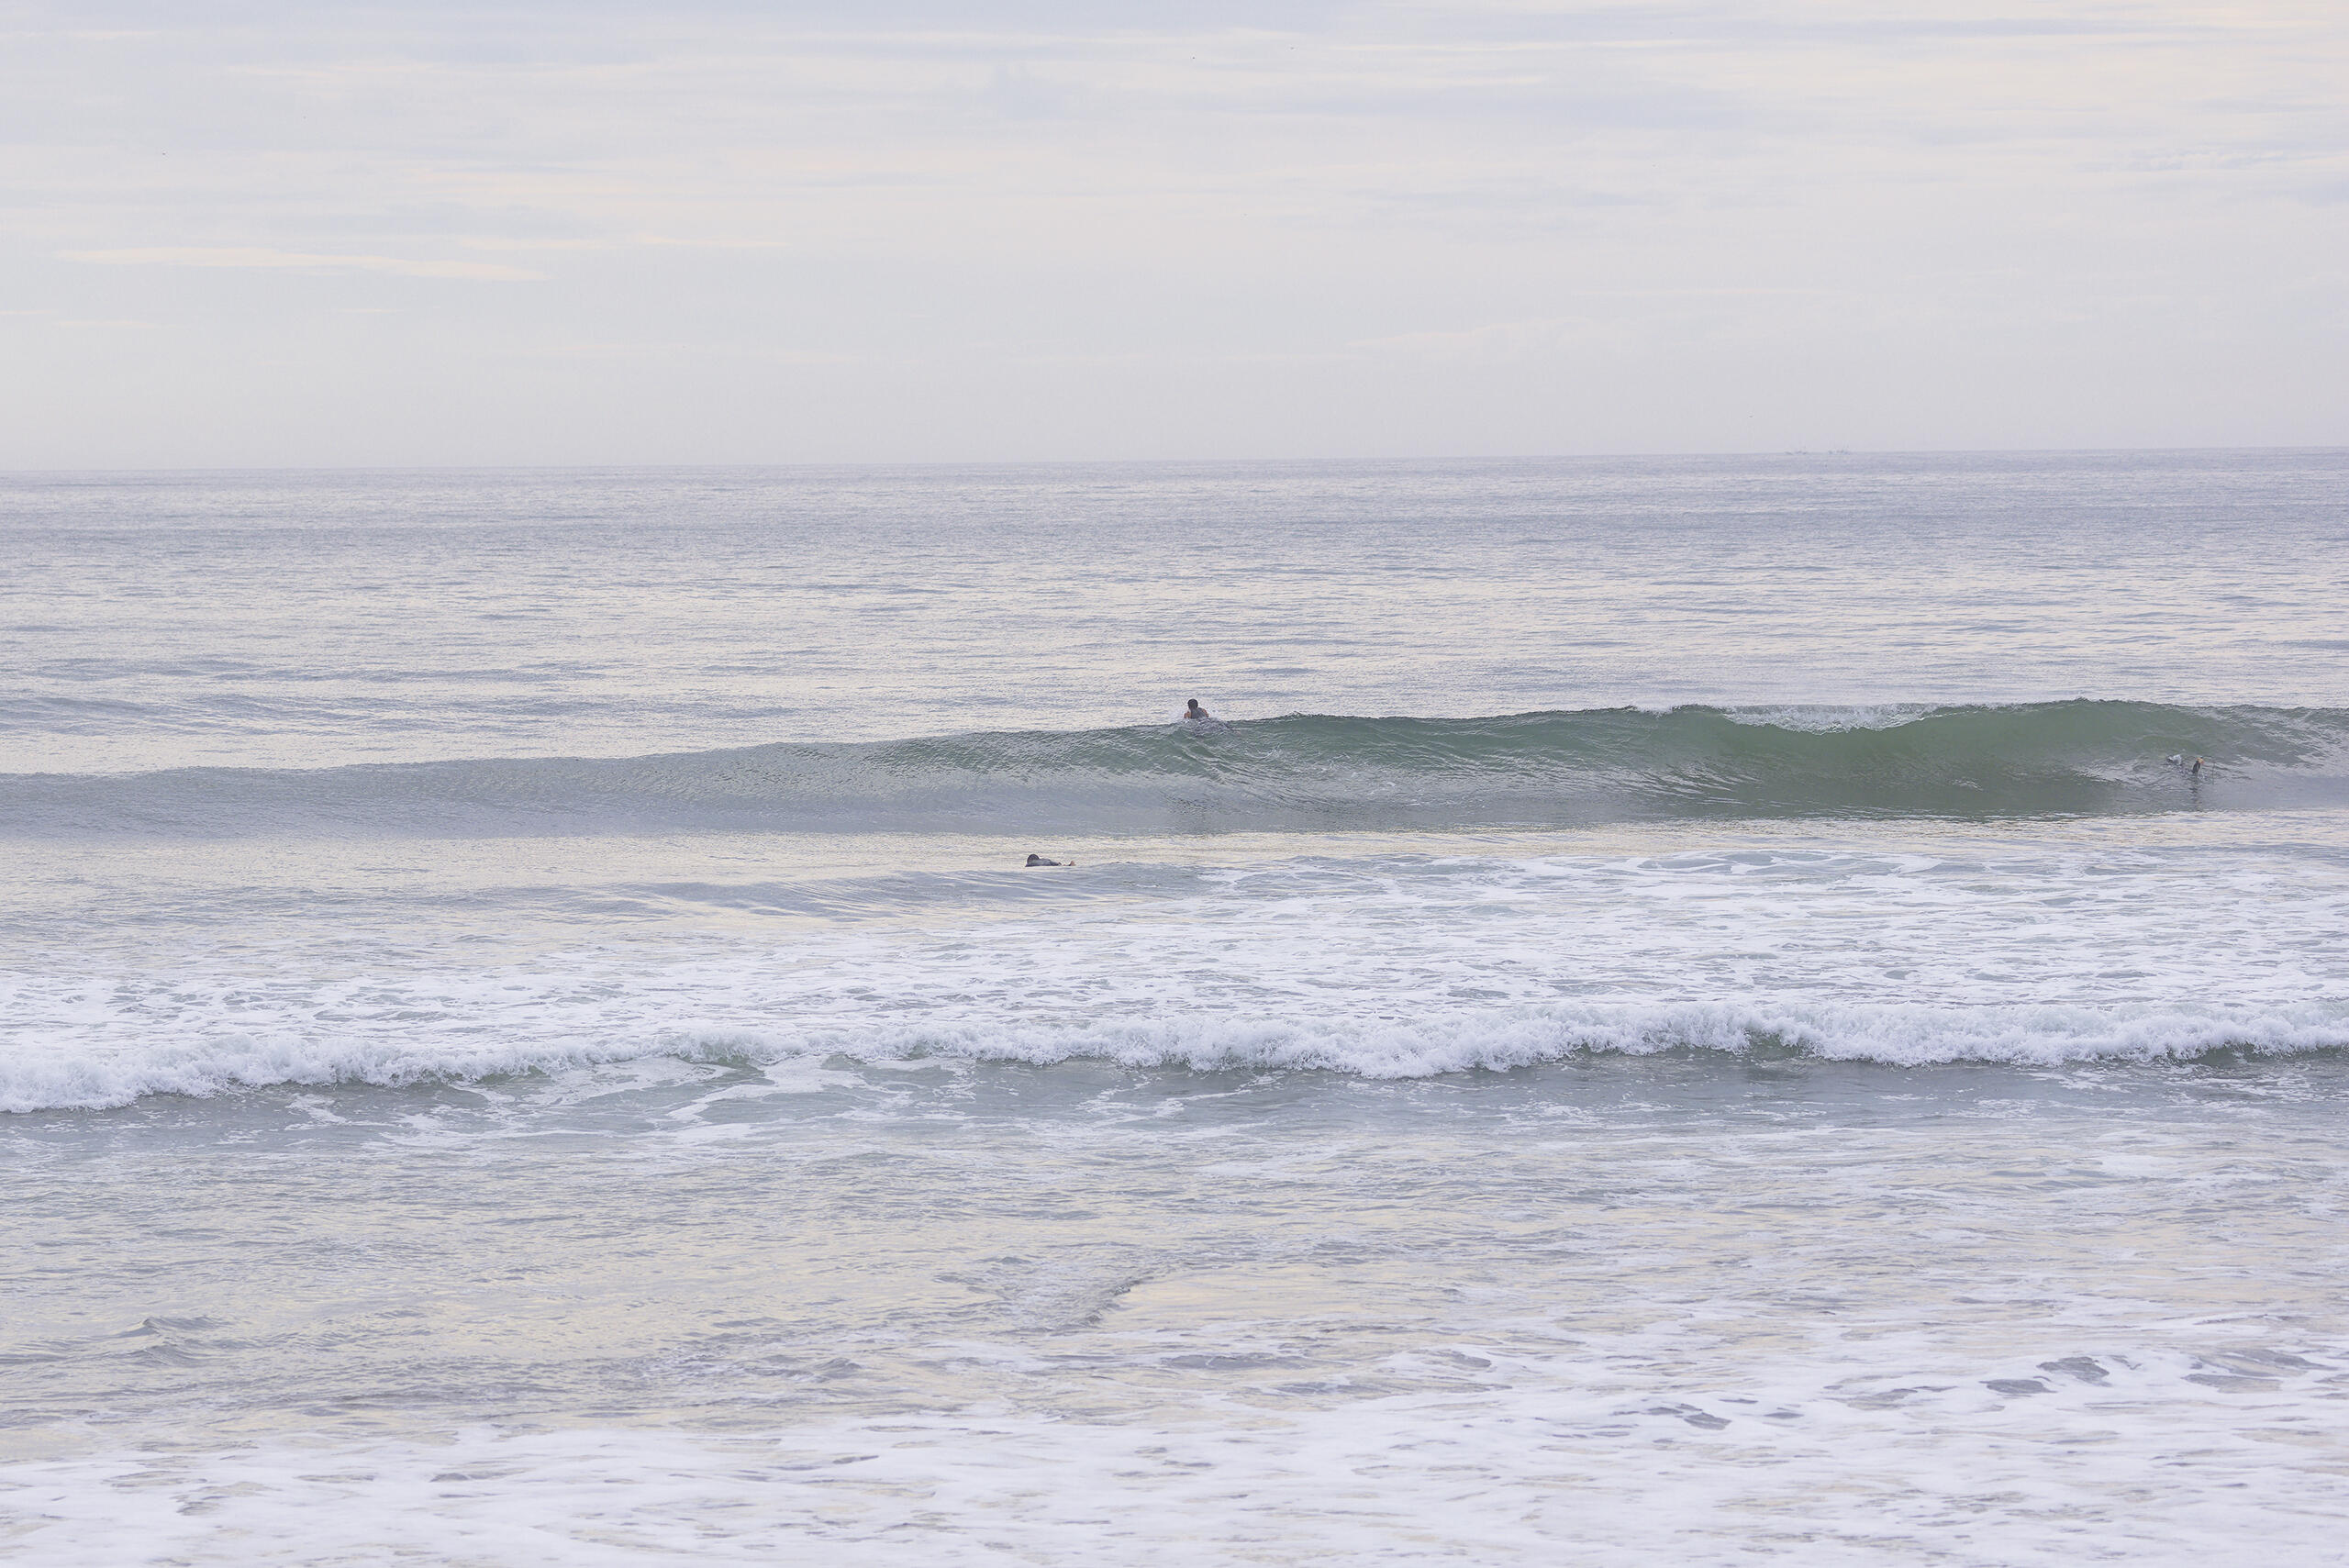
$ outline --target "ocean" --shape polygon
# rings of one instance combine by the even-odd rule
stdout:
[[[1297,1562],[2037,1564],[2343,1562],[2349,1477],[2349,452],[2321,450],[860,469],[26,474],[0,477],[0,1556],[48,1563]]]

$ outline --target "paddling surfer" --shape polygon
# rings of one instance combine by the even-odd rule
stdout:
[[[1226,724],[1210,714],[1196,698],[1188,699],[1182,720],[1192,732],[1200,734],[1220,732],[1226,729]]]

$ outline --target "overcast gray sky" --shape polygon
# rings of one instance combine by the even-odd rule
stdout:
[[[0,4],[0,466],[920,461],[927,460],[2349,443],[2349,4],[2072,0],[1553,4],[752,4],[130,3]]]

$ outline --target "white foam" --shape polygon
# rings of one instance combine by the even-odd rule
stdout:
[[[476,1428],[444,1443],[316,1439],[192,1452],[183,1445],[0,1465],[0,1520],[50,1568],[112,1568],[122,1562],[316,1562],[406,1557],[518,1568],[674,1561],[1074,1564],[1137,1560],[1176,1564],[1407,1562],[1883,1564],[2206,1563],[2236,1560],[2245,1540],[2274,1562],[2330,1562],[2349,1496],[2318,1365],[2211,1385],[2208,1362],[2167,1353],[2095,1361],[2094,1381],[2020,1362],[2007,1390],[1960,1372],[1895,1388],[1831,1360],[1785,1360],[1766,1384],[1670,1397],[1595,1382],[1570,1359],[1494,1368],[1508,1383],[1431,1395],[1335,1401],[1290,1414],[1172,1400],[1151,1418],[1108,1422],[986,1411],[809,1423],[747,1437],[609,1429],[511,1434]],[[1468,1364],[1492,1364],[1468,1343],[1455,1352]]]
[[[788,1002],[759,995],[761,976],[740,966],[679,964],[657,981],[573,973],[559,987],[475,980],[464,996],[420,997],[373,1018],[319,1024],[320,998],[305,998],[300,1016],[227,1029],[199,1018],[184,1037],[123,1040],[117,1029],[11,1040],[0,1061],[0,1107],[11,1111],[118,1106],[150,1094],[207,1095],[269,1084],[404,1084],[565,1070],[656,1058],[772,1062],[841,1056],[874,1062],[937,1058],[1045,1064],[1090,1058],[1138,1068],[1319,1070],[1386,1079],[1517,1068],[1587,1052],[1649,1054],[1680,1049],[1742,1054],[1776,1051],[1911,1067],[1964,1062],[2039,1065],[2189,1058],[2224,1048],[2279,1053],[2349,1048],[2349,1002],[2240,1007],[2031,1006],[1830,1005],[1786,999],[1726,1003],[1564,1003],[1509,1008],[1435,1008],[1418,1019],[1381,1017],[1351,999],[1307,1018],[1197,1015],[1167,1006],[1158,1018],[1034,1023],[1012,1009],[971,1008],[934,1022],[814,1020],[799,1025],[751,1022],[759,1014],[789,1010]]]
[[[1729,706],[1721,711],[1733,723],[1754,727],[1765,727],[1810,733],[1840,733],[1859,730],[1898,728],[1937,710],[1936,705],[1915,703],[1882,703],[1842,706],[1802,704]]]
[[[666,1056],[924,1058],[1325,1070],[1385,1077],[1513,1067],[1583,1051],[1786,1050],[1897,1064],[2161,1060],[2231,1047],[2284,1053],[2349,1046],[2349,865],[2249,849],[2228,855],[2076,846],[1814,849],[1775,845],[1656,855],[1286,862],[1141,884],[1112,904],[965,907],[914,923],[688,925],[586,945],[564,926],[486,949],[477,934],[447,926],[325,930],[292,916],[268,943],[181,929],[125,930],[115,941],[0,975],[0,1106],[13,1110],[120,1105],[145,1094],[213,1095],[252,1084],[458,1079]]]

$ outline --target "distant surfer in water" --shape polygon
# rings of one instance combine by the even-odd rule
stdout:
[[[1074,862],[1064,862],[1046,858],[1032,852],[1028,855],[1025,864],[1028,868],[1045,867],[1060,867],[1065,865],[1073,865]]]
[[[1219,732],[1228,728],[1224,722],[1214,717],[1196,698],[1188,699],[1182,719],[1194,733]]]

